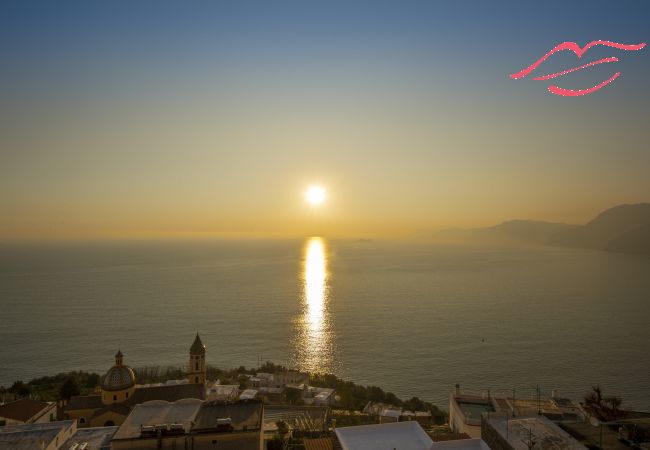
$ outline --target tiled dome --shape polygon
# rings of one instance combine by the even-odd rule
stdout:
[[[135,386],[135,375],[132,369],[127,366],[114,366],[105,374],[102,384],[102,388],[105,390],[114,391],[126,389]]]
[[[133,371],[129,366],[123,365],[123,356],[120,350],[115,356],[116,360],[115,365],[107,372],[102,381],[101,386],[103,390],[112,391],[117,391],[130,388],[135,385],[135,375]]]

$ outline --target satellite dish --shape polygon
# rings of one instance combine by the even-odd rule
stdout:
[[[596,427],[600,426],[600,422],[597,418],[592,416],[589,420],[592,426]]]

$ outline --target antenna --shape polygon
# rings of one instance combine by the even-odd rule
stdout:
[[[529,450],[532,450],[536,443],[536,442],[533,438],[532,430],[533,429],[529,428],[529,437],[528,441],[524,440],[521,441],[527,446]]]

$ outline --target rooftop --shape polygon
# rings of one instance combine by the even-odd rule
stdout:
[[[199,384],[173,384],[167,385],[141,387],[136,387],[134,395],[122,403],[109,405],[114,408],[119,408],[120,414],[128,414],[127,410],[138,404],[156,400],[163,400],[169,402],[174,402],[178,400],[187,398],[194,399],[204,399],[205,393],[203,385]],[[101,395],[97,394],[83,396],[76,396],[71,398],[65,408],[67,410],[77,410],[90,409],[103,411],[108,407],[102,402]]]
[[[264,412],[264,416],[265,428],[274,429],[276,421],[285,421],[291,428],[303,431],[321,431],[326,429],[328,413],[328,408],[323,406],[273,405],[265,405]]]
[[[190,349],[190,354],[193,355],[205,355],[206,349],[201,340],[199,336],[198,331],[195,338],[195,339]]]
[[[239,401],[231,403],[207,402],[202,405],[194,421],[193,430],[198,432],[207,431],[216,428],[218,419],[230,419],[230,424],[234,431],[253,430],[258,430],[262,427],[263,413],[263,406],[261,401]]]
[[[335,429],[335,433],[343,450],[428,450],[433,448],[433,441],[416,421],[394,422],[393,423],[357,426],[340,428]]]
[[[183,399],[204,399],[205,395],[205,387],[201,384],[174,384],[168,385],[137,388],[132,397],[128,399],[125,403],[131,406],[137,404],[155,400],[164,400],[168,402],[174,402]]]
[[[496,417],[490,417],[487,421],[491,427],[497,431],[503,439],[507,439],[510,445],[516,450],[529,450],[527,443],[534,440],[536,448],[552,448],[556,450],[586,450],[586,448],[567,433],[545,417],[537,416],[508,418],[500,416]]]
[[[39,449],[42,442],[47,446],[57,437],[61,437],[65,438],[66,434],[73,433],[76,429],[76,424],[73,420],[64,421],[32,424],[25,424],[0,427],[0,450],[30,450]]]
[[[141,435],[141,426],[153,425],[170,424],[174,423],[183,425],[185,433],[189,432],[191,425],[203,403],[203,400],[193,399],[183,399],[172,403],[162,400],[155,400],[136,405],[115,434],[113,439],[126,439],[139,438]]]
[[[112,437],[117,431],[118,427],[114,426],[115,427],[106,427],[84,428],[77,429],[76,433],[60,446],[62,450],[67,450],[76,443],[80,444],[87,443],[88,445],[87,450],[109,450]]]
[[[26,422],[52,404],[50,403],[39,401],[28,398],[23,398],[0,406],[0,417],[11,419],[23,422]]]
[[[333,445],[332,438],[327,437],[325,438],[304,438],[303,442],[304,444],[305,450],[333,450]]]
[[[97,394],[81,396],[75,396],[70,399],[67,404],[65,408],[67,410],[98,409],[103,407],[104,405],[101,398],[101,395]]]
[[[484,441],[480,439],[458,439],[456,440],[451,440],[436,442],[432,445],[431,450],[490,450],[488,445]]]
[[[257,396],[258,391],[253,389],[247,389],[243,391],[242,391],[240,395],[240,399],[244,400],[248,400],[253,399]]]

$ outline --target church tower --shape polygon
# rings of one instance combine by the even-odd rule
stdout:
[[[189,383],[194,384],[205,384],[206,380],[206,371],[205,354],[206,350],[200,339],[198,331],[196,337],[190,349],[190,354],[188,376]]]

